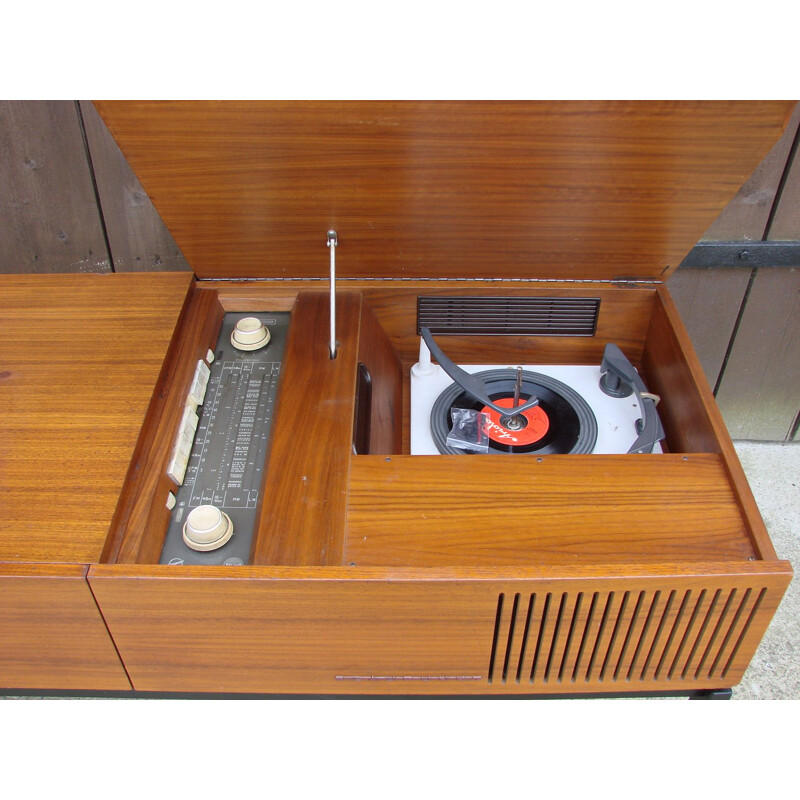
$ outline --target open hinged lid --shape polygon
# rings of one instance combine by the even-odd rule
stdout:
[[[787,101],[716,102],[538,102],[173,102],[103,101],[95,105],[199,278],[300,278],[326,275],[326,230],[338,231],[337,275],[354,278],[459,278],[664,279],[679,263],[777,140],[795,103]]]

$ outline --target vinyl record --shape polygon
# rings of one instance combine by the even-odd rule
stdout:
[[[438,450],[444,454],[463,454],[469,452],[448,446],[446,440],[452,426],[451,408],[469,408],[489,414],[489,452],[511,454],[576,454],[593,452],[597,437],[597,422],[591,409],[581,395],[562,382],[539,373],[523,371],[520,395],[520,404],[534,396],[541,402],[519,415],[503,415],[474,398],[455,383],[446,388],[435,401],[431,414],[431,431]],[[496,369],[476,373],[488,388],[489,396],[493,403],[512,411],[517,372],[513,369]]]

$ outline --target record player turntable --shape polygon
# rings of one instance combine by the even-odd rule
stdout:
[[[744,672],[791,578],[791,566],[777,558],[694,352],[663,281],[779,136],[791,103],[195,103],[101,102],[98,109],[184,252],[195,274],[27,277],[0,281],[7,310],[2,344],[26,349],[6,370],[1,438],[23,464],[35,429],[39,478],[3,477],[7,511],[0,577],[9,647],[0,656],[0,682],[9,687],[153,692],[466,695],[701,693],[734,686]],[[68,416],[21,416],[56,391]],[[64,357],[53,370],[52,330],[39,335],[42,314],[59,328]]]
[[[498,365],[472,365],[464,369],[453,364],[436,344],[428,328],[424,328],[419,361],[411,368],[410,381],[411,413],[411,454],[505,453],[510,454],[531,454],[644,453],[661,452],[660,442],[665,436],[655,405],[659,398],[648,393],[642,379],[619,348],[612,343],[606,344],[602,362],[596,367],[585,365],[502,366]],[[452,433],[456,416],[463,425],[470,425],[470,435],[454,441]],[[438,366],[431,362],[431,349],[437,355]]]

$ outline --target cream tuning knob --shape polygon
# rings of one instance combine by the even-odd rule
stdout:
[[[260,320],[254,317],[246,317],[239,320],[236,324],[231,336],[231,342],[234,347],[240,350],[251,351],[259,349],[265,346],[269,343],[271,337],[269,331]]]
[[[222,547],[231,537],[233,533],[233,524],[228,516],[214,505],[202,505],[190,511],[183,528],[183,539],[188,547],[197,551],[210,551]]]

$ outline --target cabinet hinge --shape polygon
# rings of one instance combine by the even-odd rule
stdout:
[[[586,285],[613,285],[623,287],[632,287],[646,285],[658,285],[664,282],[658,280],[623,277],[611,279],[578,279],[544,278],[456,277],[441,278],[429,277],[336,277],[337,283],[356,282],[401,282],[454,283],[474,282],[495,284],[502,283],[546,284],[551,283]],[[329,276],[317,277],[222,277],[201,279],[209,282],[262,283],[329,282]]]

